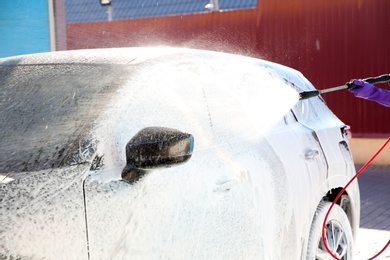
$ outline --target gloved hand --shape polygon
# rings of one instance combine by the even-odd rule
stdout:
[[[376,87],[369,83],[362,80],[360,80],[355,79],[347,83],[348,89],[348,90],[352,93],[357,97],[363,98],[367,98],[374,94],[376,90]]]
[[[365,81],[361,80],[353,80],[348,83],[347,82],[348,90],[351,92],[357,97],[373,101],[385,106],[390,107],[390,91],[388,90],[378,88],[371,84]]]

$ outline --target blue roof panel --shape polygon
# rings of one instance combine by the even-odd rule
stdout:
[[[112,0],[111,11],[113,20],[117,20],[141,18],[172,15],[189,14],[203,12],[209,12],[204,6],[210,2],[207,0],[145,0],[141,1],[123,0]],[[106,6],[101,6],[99,0],[65,0],[66,20],[67,23],[74,23],[98,21],[105,21],[108,19],[107,8]],[[219,0],[219,10],[251,8],[256,6],[258,0]]]

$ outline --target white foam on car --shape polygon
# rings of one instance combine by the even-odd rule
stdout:
[[[275,167],[281,167],[278,161],[269,161],[259,156],[259,151],[270,148],[261,146],[263,138],[268,132],[298,100],[298,93],[280,79],[276,78],[254,61],[237,56],[219,60],[205,54],[196,66],[190,66],[186,57],[143,64],[138,71],[118,93],[96,127],[95,134],[99,141],[98,154],[104,154],[105,164],[103,170],[93,177],[87,192],[91,258],[135,259],[279,259],[282,251],[301,250],[293,248],[280,248],[289,242],[280,243],[283,236],[287,238],[294,221],[292,207],[286,200],[285,177],[272,174]],[[140,129],[150,126],[172,127],[192,134],[195,139],[195,147],[193,155],[189,162],[179,166],[152,172],[133,185],[118,181],[125,162],[125,145]],[[282,218],[290,221],[280,222]]]
[[[87,248],[85,228],[85,219],[82,189],[82,182],[88,168],[83,165],[59,170],[46,170],[37,172],[17,173],[8,174],[11,181],[1,184],[0,189],[0,258],[11,259],[85,259],[87,255]]]
[[[239,56],[172,48],[139,49],[83,50],[57,56],[63,62],[82,61],[84,57],[94,64],[115,64],[129,69],[128,80],[118,91],[94,125],[91,135],[98,142],[97,155],[103,156],[105,165],[99,170],[90,173],[88,163],[59,170],[23,173],[1,174],[0,207],[0,224],[0,257],[45,259],[87,259],[89,246],[90,259],[281,259],[283,255],[293,256],[301,254],[312,218],[308,213],[313,212],[318,200],[307,187],[317,186],[319,194],[327,186],[313,175],[304,175],[307,165],[296,163],[300,150],[299,141],[293,133],[283,132],[282,137],[272,134],[276,126],[284,125],[283,115],[294,106],[294,116],[316,131],[323,149],[332,162],[329,166],[328,173],[335,167],[343,174],[346,163],[339,149],[329,141],[340,135],[340,122],[319,99],[305,100],[294,105],[298,100],[298,94],[292,87],[292,82],[305,90],[314,89],[300,74],[277,65]],[[125,163],[125,145],[140,129],[151,126],[172,127],[192,134],[195,139],[195,148],[191,159],[185,164],[148,173],[137,183],[130,185],[120,180],[120,175]],[[282,147],[288,141],[289,147],[298,146],[295,151],[279,151],[288,167],[276,156],[271,156],[274,147]],[[83,200],[83,182],[86,177],[86,209]],[[338,178],[332,178],[338,186],[340,182]],[[88,215],[86,224],[84,212]]]

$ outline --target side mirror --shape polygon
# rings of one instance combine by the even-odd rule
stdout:
[[[150,170],[158,168],[164,168],[183,163],[189,160],[192,154],[194,145],[194,139],[192,135],[175,129],[159,127],[149,127],[141,130],[126,144],[126,165],[122,172],[122,179],[127,182],[132,183],[136,181]]]

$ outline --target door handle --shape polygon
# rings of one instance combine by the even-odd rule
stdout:
[[[314,159],[314,158],[319,156],[320,154],[318,150],[316,149],[311,149],[307,151],[304,154],[306,160],[309,160]]]

